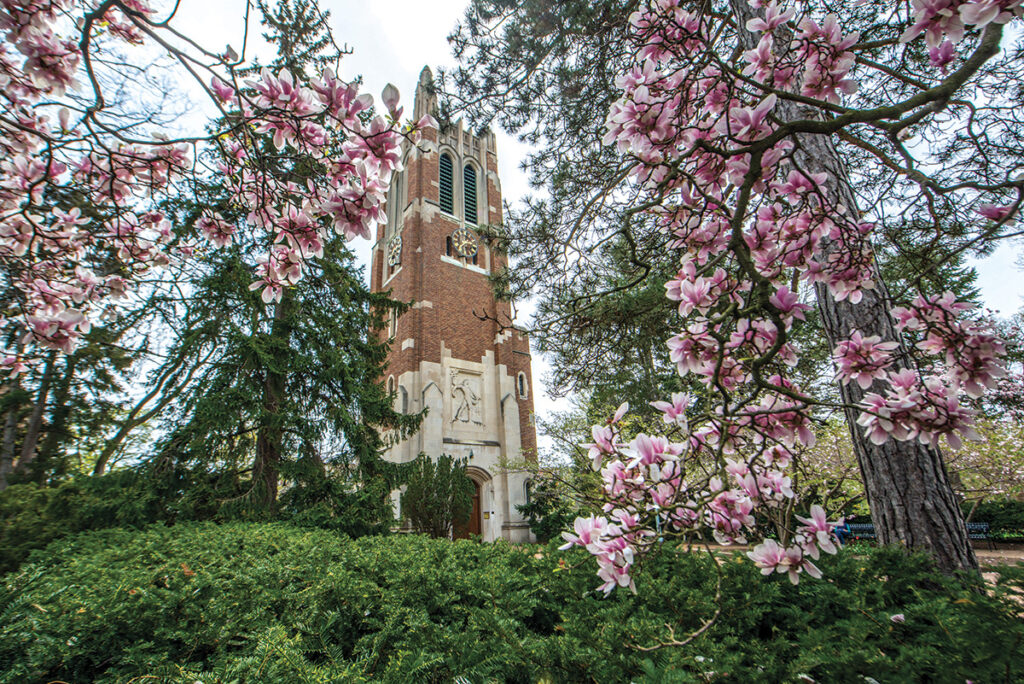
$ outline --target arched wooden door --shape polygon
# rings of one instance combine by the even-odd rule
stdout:
[[[472,535],[481,535],[482,526],[481,519],[481,485],[474,480],[474,491],[472,499],[472,506],[469,519],[467,524],[456,528],[454,535],[456,539],[468,538]]]

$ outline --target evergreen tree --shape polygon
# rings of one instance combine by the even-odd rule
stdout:
[[[442,453],[435,461],[425,454],[421,454],[408,465],[406,488],[401,497],[401,509],[403,515],[417,532],[425,533],[434,538],[450,538],[456,531],[467,526],[471,512],[474,484],[466,474],[466,462]]]
[[[240,238],[251,232],[238,230],[232,248],[216,252],[191,284],[178,344],[168,356],[207,346],[216,350],[190,390],[175,401],[151,465],[159,476],[190,483],[186,495],[205,508],[208,498],[259,516],[322,505],[327,516],[340,516],[340,506],[363,487],[373,489],[379,524],[387,517],[386,495],[394,481],[394,470],[379,457],[389,438],[405,437],[418,425],[419,417],[398,414],[382,385],[387,347],[381,335],[387,314],[403,306],[368,290],[343,239],[335,236],[323,242],[323,256],[308,265],[303,279],[275,303],[265,304],[250,287],[253,268],[267,246]],[[337,61],[339,54],[326,28],[327,15],[314,4],[284,0],[273,7],[259,2],[268,41],[279,48],[279,56],[267,66],[272,72],[288,69],[296,79]],[[213,210],[235,224],[245,221],[230,205],[226,189],[213,182],[201,192],[201,202],[178,202],[169,208],[182,223],[194,227],[203,210]],[[309,175],[326,172],[306,159],[275,150],[267,135],[256,138],[276,167],[274,172],[300,185]]]

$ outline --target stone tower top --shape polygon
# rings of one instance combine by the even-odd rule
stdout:
[[[434,89],[434,84],[432,72],[428,66],[424,66],[420,74],[415,93],[414,100],[414,120],[418,120],[425,115],[435,115],[437,108],[437,98]]]

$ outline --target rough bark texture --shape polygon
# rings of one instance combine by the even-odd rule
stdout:
[[[863,478],[868,502],[878,538],[882,543],[899,544],[929,552],[942,572],[949,573],[959,570],[978,570],[978,563],[969,539],[961,510],[952,489],[940,450],[918,442],[889,440],[880,446],[869,441],[855,422],[860,412],[854,408],[865,394],[855,382],[840,387],[850,434]],[[865,291],[862,300],[856,306],[847,301],[837,302],[824,285],[816,285],[817,302],[830,347],[857,329],[865,336],[877,335],[884,341],[903,342],[893,323],[890,299],[884,283],[876,272],[874,289]],[[806,173],[827,172],[828,178],[821,190],[833,201],[845,206],[848,217],[855,221],[860,215],[845,166],[830,137],[797,133],[794,160]],[[744,28],[748,20],[760,14],[744,0],[731,0],[744,49],[756,47],[758,37]],[[804,110],[796,103],[780,100],[775,115],[783,121],[816,118],[820,113],[812,109]],[[868,389],[878,391],[879,385]],[[789,41],[777,40],[776,45]]]

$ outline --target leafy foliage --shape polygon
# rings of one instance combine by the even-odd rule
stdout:
[[[596,596],[587,573],[562,571],[557,555],[549,550],[399,536],[351,540],[320,530],[305,530],[280,524],[205,524],[87,533],[59,543],[7,580],[0,596],[0,682],[94,681],[119,683],[138,676],[157,681],[429,682],[472,681],[796,681],[800,673],[827,682],[863,681],[1010,682],[1024,675],[1019,654],[1024,625],[1006,594],[1024,589],[1024,572],[1006,567],[992,596],[932,573],[927,559],[884,548],[827,559],[828,581],[791,586],[782,576],[759,581],[755,567],[724,559],[719,621],[690,645],[642,654],[621,644],[649,646],[667,637],[666,624],[674,625],[678,636],[696,628],[714,612],[715,566],[707,557],[668,546],[647,560],[641,595]],[[594,563],[578,551],[570,559]]]
[[[552,539],[560,538],[560,533],[569,528],[580,511],[579,507],[572,505],[572,499],[563,492],[561,483],[554,478],[536,477],[531,480],[532,484],[528,503],[516,506],[517,510],[528,519],[531,531],[541,543],[545,543]]]
[[[373,513],[363,526],[364,531],[381,531],[389,481],[374,481],[383,476],[378,457],[387,445],[384,432],[403,438],[418,425],[419,416],[398,414],[382,384],[388,346],[380,334],[387,313],[402,306],[383,294],[370,292],[343,237],[325,229],[312,249],[320,257],[303,267],[303,278],[273,299],[252,290],[251,273],[266,261],[265,245],[244,230],[237,230],[228,247],[211,254],[193,276],[176,352],[194,344],[197,334],[210,349],[210,362],[203,367],[190,390],[179,397],[166,416],[164,436],[155,450],[155,473],[187,471],[192,480],[215,479],[218,498],[257,517],[274,516],[279,505],[314,508],[335,517],[331,502],[367,485],[377,498],[366,501]],[[268,68],[307,84],[312,73],[335,65],[340,55],[317,3],[258,2],[266,39],[278,49]],[[256,219],[240,210],[225,179],[215,175],[196,200],[174,198],[166,208],[179,222],[198,232],[212,209],[232,226],[245,226]],[[306,153],[290,158],[278,154],[268,134],[253,139],[275,161],[267,170],[274,178],[301,186],[330,174],[328,160],[342,156],[349,140],[339,141],[322,156]],[[244,72],[253,76],[261,65]],[[279,491],[288,501],[278,501]]]

